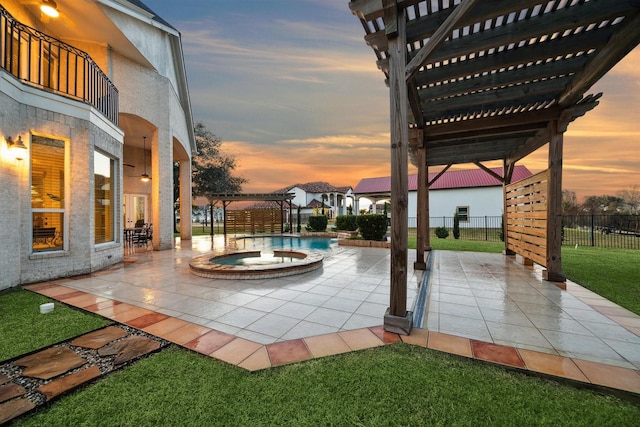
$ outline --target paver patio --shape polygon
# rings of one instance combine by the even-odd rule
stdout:
[[[188,260],[212,249],[210,237],[196,237],[190,242],[179,242],[175,250],[157,252],[143,251],[131,256],[123,266],[85,276],[24,286],[30,290],[136,328],[160,338],[249,370],[257,370],[401,341],[513,368],[640,394],[640,317],[569,281],[565,290],[541,279],[541,268],[523,266],[516,258],[498,254],[434,251],[431,255],[427,277],[423,280],[423,272],[409,270],[408,308],[413,308],[416,301],[427,301],[424,315],[415,317],[412,335],[401,336],[384,331],[381,325],[389,296],[389,249],[334,246],[327,255],[322,270],[295,276],[265,280],[220,280],[203,278],[188,273]],[[224,242],[214,241],[213,249],[223,248]]]

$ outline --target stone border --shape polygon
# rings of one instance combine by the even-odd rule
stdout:
[[[260,255],[261,251],[233,251],[229,250],[221,254],[209,253],[192,258],[189,264],[190,272],[201,277],[217,279],[240,279],[244,280],[259,279],[283,277],[300,274],[316,270],[322,267],[324,256],[321,252],[315,251],[305,251],[273,250],[275,256],[289,256],[297,259],[289,263],[268,265],[236,266],[219,264],[215,263],[215,259],[224,258],[237,255]]]
[[[392,242],[386,241],[377,241],[357,239],[338,239],[338,245],[341,246],[367,247],[386,248],[390,248]]]

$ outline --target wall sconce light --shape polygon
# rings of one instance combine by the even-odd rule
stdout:
[[[10,136],[6,137],[6,141],[9,148],[13,156],[17,160],[23,160],[25,151],[21,150],[27,150],[27,148],[23,142],[21,137],[19,134],[17,141],[13,141],[13,140]]]

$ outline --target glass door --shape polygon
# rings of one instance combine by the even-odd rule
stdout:
[[[125,194],[123,199],[124,201],[123,211],[124,219],[124,229],[132,229],[141,227],[145,224],[149,224],[148,215],[148,195]]]

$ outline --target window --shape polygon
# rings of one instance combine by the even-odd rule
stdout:
[[[94,154],[94,219],[95,243],[98,244],[107,242],[111,242],[115,240],[114,192],[115,186],[114,179],[115,161],[103,154],[96,151]]]
[[[455,208],[458,215],[459,222],[469,222],[469,207],[467,206],[460,206]]]
[[[63,249],[63,245],[65,238],[65,183],[66,179],[65,162],[66,151],[64,141],[33,135],[31,147],[31,190],[32,224],[32,251],[37,252],[59,250]]]

